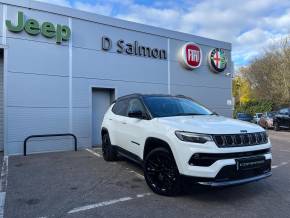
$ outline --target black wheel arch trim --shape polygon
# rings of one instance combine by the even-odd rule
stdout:
[[[143,160],[145,159],[147,154],[152,150],[155,148],[162,147],[169,149],[169,150],[173,156],[175,160],[175,157],[170,145],[169,144],[169,143],[162,139],[155,137],[147,137],[144,144],[143,156]],[[162,144],[157,144],[160,143]]]
[[[109,131],[106,127],[102,127],[101,132],[101,136],[103,136],[103,134],[108,133],[106,134],[110,135],[109,132]]]

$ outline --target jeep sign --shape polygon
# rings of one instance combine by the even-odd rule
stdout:
[[[63,41],[67,41],[70,39],[71,31],[69,27],[65,25],[63,25],[57,24],[56,26],[50,22],[43,22],[41,25],[37,20],[33,19],[29,19],[25,21],[25,17],[23,12],[18,12],[18,20],[16,25],[12,24],[11,20],[6,20],[6,25],[7,29],[11,32],[18,33],[23,31],[23,30],[30,35],[35,36],[41,33],[44,37],[49,38],[55,38],[56,42],[56,43],[60,44]]]
[[[192,42],[189,42],[182,46],[182,47],[179,52],[179,60],[182,65],[187,69],[193,69],[197,68],[201,65],[202,59],[202,52],[200,47],[196,44]]]

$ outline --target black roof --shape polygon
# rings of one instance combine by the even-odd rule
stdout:
[[[185,98],[192,99],[188,97],[183,95],[177,95],[161,94],[146,94],[136,93],[132,93],[134,94],[130,94],[128,95],[122,96],[116,99],[114,102],[124,99],[136,97],[138,98],[139,96],[139,98],[142,97],[176,97]]]

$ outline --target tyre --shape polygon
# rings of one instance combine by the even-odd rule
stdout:
[[[164,148],[156,148],[150,152],[145,158],[144,165],[144,174],[146,182],[153,192],[161,195],[170,196],[175,196],[180,194],[182,185],[181,178],[176,163],[172,154],[168,149]]]
[[[274,129],[275,131],[279,131],[280,129],[279,125],[276,121],[274,124]]]
[[[106,133],[104,135],[103,133],[102,140],[102,152],[104,160],[109,161],[113,161],[117,159],[117,153],[116,151],[111,144],[109,135],[110,134]]]

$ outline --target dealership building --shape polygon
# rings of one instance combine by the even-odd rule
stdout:
[[[191,97],[200,102],[219,114],[231,117],[233,108],[232,103],[231,85],[233,66],[231,59],[231,44],[229,43],[126,21],[76,10],[28,0],[0,0],[0,125],[0,147],[6,155],[23,154],[23,144],[25,139],[32,135],[73,133],[77,138],[79,148],[95,146],[101,144],[100,127],[104,113],[113,100],[120,96],[133,93],[183,95]],[[27,143],[27,153],[47,152],[73,149],[73,140],[68,136],[53,137],[31,138]]]

